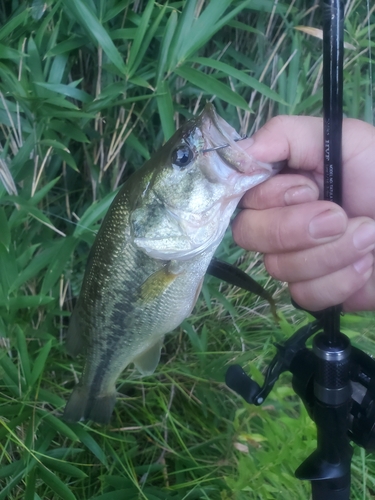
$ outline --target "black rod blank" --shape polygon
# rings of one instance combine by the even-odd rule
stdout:
[[[324,199],[342,205],[342,130],[343,108],[343,40],[344,6],[342,0],[323,0],[322,4],[323,8],[323,97],[324,139]],[[340,318],[341,306],[336,306],[329,309],[326,313],[326,318],[324,330],[329,335],[329,343],[335,344],[340,330]]]

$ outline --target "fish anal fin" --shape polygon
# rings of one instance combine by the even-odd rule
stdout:
[[[161,350],[163,343],[164,337],[163,337],[133,360],[135,366],[139,372],[143,375],[151,375],[155,370],[160,360]]]

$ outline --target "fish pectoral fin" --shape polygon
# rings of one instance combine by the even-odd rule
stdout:
[[[172,272],[170,269],[170,264],[164,266],[159,270],[148,277],[145,282],[141,285],[140,290],[140,299],[147,302],[155,299],[159,297],[163,294],[166,289],[170,286],[179,275],[179,272]]]
[[[155,370],[160,360],[161,350],[163,344],[164,336],[152,346],[133,360],[135,366],[139,372],[143,375],[151,375]]]

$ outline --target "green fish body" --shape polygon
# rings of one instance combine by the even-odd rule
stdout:
[[[88,419],[101,423],[108,423],[114,407],[116,396],[116,380],[128,364],[133,363],[142,374],[152,374],[158,364],[164,335],[179,326],[184,319],[190,315],[199,294],[204,276],[214,253],[223,237],[231,216],[244,192],[277,172],[279,167],[253,161],[236,142],[240,137],[215,111],[210,103],[199,116],[189,121],[138,171],[129,178],[114,200],[102,224],[90,253],[81,292],[71,318],[67,336],[67,349],[72,356],[82,352],[86,357],[83,373],[68,402],[64,412],[64,419],[71,422]]]

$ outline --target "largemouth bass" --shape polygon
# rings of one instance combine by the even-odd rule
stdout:
[[[240,137],[228,123],[217,115],[213,106],[208,104],[200,115],[187,122],[140,170],[133,174],[118,193],[104,219],[89,256],[81,292],[71,318],[67,336],[67,350],[71,354],[85,353],[86,360],[81,380],[74,389],[65,409],[63,419],[73,422],[88,419],[101,423],[107,423],[112,413],[116,397],[116,380],[128,364],[133,363],[142,374],[152,374],[158,365],[164,336],[179,326],[184,319],[190,315],[199,294],[204,276],[214,253],[222,239],[239,200],[245,191],[277,173],[279,166],[255,162],[237,143]]]

